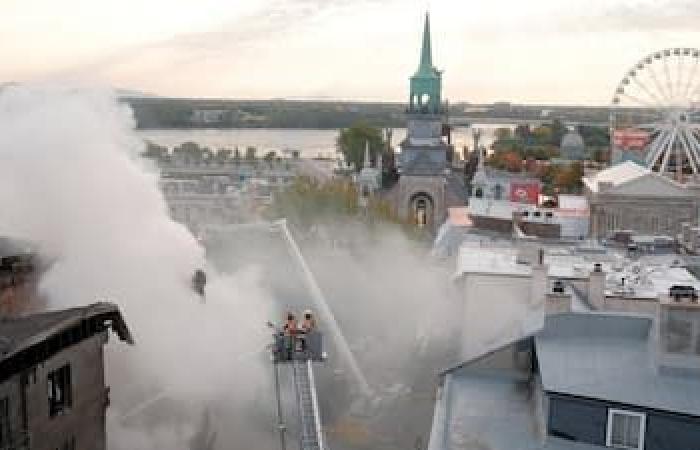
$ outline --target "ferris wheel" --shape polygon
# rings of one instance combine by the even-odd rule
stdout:
[[[691,48],[671,48],[655,52],[642,59],[629,70],[618,85],[613,96],[610,116],[612,159],[614,163],[626,160],[633,160],[657,172],[683,180],[688,176],[700,175],[700,67],[700,50]]]

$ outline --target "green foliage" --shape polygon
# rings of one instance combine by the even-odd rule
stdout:
[[[272,203],[266,213],[268,219],[286,218],[296,227],[306,229],[317,223],[339,221],[345,221],[360,215],[360,207],[358,201],[358,193],[354,185],[346,180],[336,179],[323,183],[319,182],[308,177],[297,177],[291,186],[275,195]],[[402,223],[389,203],[380,198],[375,197],[370,199],[367,209],[368,218],[375,221],[391,223]]]
[[[353,164],[356,168],[360,168],[364,158],[365,145],[369,141],[371,159],[375,161],[377,155],[381,155],[385,149],[385,143],[383,134],[380,128],[374,127],[365,122],[358,122],[349,128],[341,129],[336,141],[337,150],[343,154],[347,162]]]
[[[590,147],[608,147],[610,143],[610,137],[608,128],[604,127],[584,126],[580,126],[578,130],[587,146]]]

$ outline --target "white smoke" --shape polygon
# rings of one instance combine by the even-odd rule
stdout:
[[[51,308],[85,305],[102,299],[118,303],[138,344],[132,348],[115,345],[108,356],[108,378],[114,385],[112,392],[111,424],[118,432],[110,434],[110,449],[186,448],[191,432],[186,427],[177,432],[119,418],[152,396],[162,395],[182,417],[191,409],[196,416],[209,402],[227,400],[234,408],[254,401],[257,390],[269,387],[262,355],[268,337],[263,325],[272,315],[272,307],[259,271],[249,269],[234,276],[217,275],[210,267],[206,304],[189,288],[193,270],[207,266],[202,248],[185,228],[171,220],[158,186],[158,176],[139,156],[143,145],[133,132],[134,124],[130,109],[119,104],[107,90],[49,86],[16,87],[6,88],[0,95],[0,234],[25,238],[39,245],[41,253],[53,261],[39,285]]]

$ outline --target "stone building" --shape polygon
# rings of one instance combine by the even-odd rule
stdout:
[[[160,186],[173,219],[184,224],[196,235],[209,225],[226,225],[249,221],[260,210],[271,202],[273,193],[290,185],[300,171],[298,160],[240,160],[232,159],[224,160],[191,158],[182,154],[174,154],[156,161],[161,175]]]
[[[407,113],[407,137],[401,144],[401,165],[398,189],[398,211],[400,216],[421,226],[436,230],[446,217],[447,212],[446,199],[447,175],[449,171],[448,161],[452,148],[445,136],[446,124],[446,108],[441,99],[442,81],[442,72],[433,67],[431,44],[429,16],[426,15],[420,64],[418,69],[410,80],[410,95]]]
[[[583,179],[585,195],[588,199],[590,207],[591,237],[603,238],[618,230],[628,230],[644,234],[665,234],[675,237],[681,230],[681,224],[685,222],[698,223],[698,194],[690,185],[682,185],[668,178],[653,172],[632,161],[626,161]]]
[[[105,385],[103,351],[110,328],[124,341],[133,343],[131,335],[117,307],[108,303],[97,303],[90,306],[48,312],[21,317],[0,319],[0,449],[31,450],[106,450],[106,412],[109,402],[109,388]]]

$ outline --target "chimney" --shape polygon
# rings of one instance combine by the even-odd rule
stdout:
[[[546,301],[546,297],[548,290],[548,266],[544,262],[544,250],[540,247],[537,251],[536,259],[531,263],[532,270],[530,290],[530,304],[531,306],[542,304]]]
[[[657,333],[657,359],[659,371],[685,374],[690,373],[700,376],[700,304],[697,299],[697,294],[673,300],[670,296],[662,296],[659,301],[656,327]]]
[[[593,270],[589,275],[588,290],[588,300],[595,310],[601,311],[605,309],[605,288],[606,274],[603,272],[601,263],[595,263]]]

